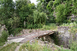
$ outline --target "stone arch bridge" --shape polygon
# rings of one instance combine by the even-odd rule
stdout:
[[[37,38],[41,38],[47,36],[48,36],[55,33],[57,31],[45,30],[43,31],[39,31],[35,33],[24,34],[21,36],[12,37],[8,37],[8,41],[13,42],[15,42],[24,43]]]

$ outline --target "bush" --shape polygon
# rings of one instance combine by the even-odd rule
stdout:
[[[3,31],[1,36],[0,37],[0,45],[3,45],[5,41],[7,41],[8,36],[8,32],[4,31]]]
[[[31,29],[42,28],[43,25],[41,24],[28,24],[24,26],[28,29]]]
[[[42,28],[42,29],[47,30],[56,30],[57,28],[56,24],[52,23],[50,24],[44,25]]]
[[[9,34],[13,34],[13,32],[16,28],[20,26],[20,18],[18,17],[14,17],[9,19],[8,19],[5,24],[8,30]]]
[[[65,3],[67,4],[61,4],[57,6],[55,12],[56,10],[56,22],[60,24],[70,22],[70,19],[67,18],[71,15],[70,11],[71,13],[71,9],[69,3]],[[69,21],[68,22],[68,20],[69,20]]]
[[[27,19],[26,23],[25,28],[30,29],[41,28],[42,26],[46,24],[46,14],[42,12],[34,11],[33,16],[29,15],[27,18]]]
[[[61,24],[66,21],[66,17],[67,18],[64,14],[65,13],[63,13],[65,8],[63,4],[59,5],[56,7],[56,13],[57,11],[56,16],[56,22]]]
[[[51,23],[55,23],[55,16],[54,18],[53,13],[52,13],[48,15],[48,18],[46,24]]]
[[[46,22],[46,14],[43,12],[34,11],[33,15],[34,23],[37,24],[45,24]]]
[[[14,36],[22,30],[24,28],[14,28],[16,29],[11,29],[11,32]]]

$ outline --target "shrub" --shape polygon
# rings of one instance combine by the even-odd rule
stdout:
[[[69,2],[71,1],[66,1],[66,3],[65,4],[61,4],[57,6],[55,12],[56,10],[56,22],[60,24],[70,22],[70,18],[68,22],[68,18],[71,14],[71,7]]]
[[[22,30],[24,28],[13,28],[15,29],[11,29],[11,32],[14,36]]]
[[[24,26],[28,29],[31,29],[42,28],[43,25],[41,24],[28,24]]]
[[[57,11],[56,16],[56,22],[61,24],[61,23],[65,22],[67,17],[65,16],[63,12],[64,12],[65,6],[64,8],[64,4],[60,4],[62,5],[58,5],[56,8],[56,13]]]
[[[45,25],[42,27],[42,29],[47,30],[56,30],[57,28],[56,24],[52,23],[51,24]]]
[[[46,22],[46,14],[43,12],[34,11],[33,15],[34,23],[37,24],[45,24]]]
[[[5,43],[6,40],[7,42],[8,32],[4,31],[3,31],[1,36],[0,37],[0,46],[4,45]]]
[[[53,13],[52,13],[48,15],[48,18],[46,24],[51,23],[55,23],[55,16],[54,18]]]
[[[8,30],[9,34],[13,34],[13,32],[16,28],[20,26],[20,18],[18,17],[13,17],[9,19],[8,19],[6,23],[5,24]]]
[[[33,16],[29,15],[27,18],[27,19],[26,23],[25,28],[32,29],[37,28],[41,28],[44,24],[45,26],[46,20],[46,14],[42,12],[34,11]]]

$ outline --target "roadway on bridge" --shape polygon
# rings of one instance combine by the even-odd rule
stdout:
[[[48,30],[43,30],[45,31],[40,31],[32,33],[26,34],[26,33],[21,36],[12,37],[8,37],[8,41],[11,42],[16,42],[23,43],[29,41],[38,37],[42,37],[48,35],[50,35],[54,33],[54,31]]]

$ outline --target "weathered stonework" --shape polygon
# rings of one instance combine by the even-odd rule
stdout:
[[[77,34],[71,34],[73,33],[69,32],[70,28],[68,27],[58,27],[58,36],[57,34],[58,37],[59,45],[62,45],[67,48],[67,46],[68,48],[70,43],[68,42],[74,40],[76,41],[77,39]]]

